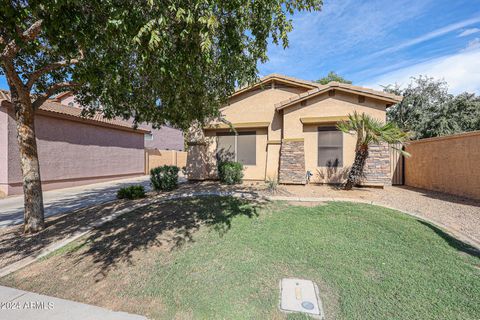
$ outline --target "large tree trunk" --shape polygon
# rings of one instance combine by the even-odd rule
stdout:
[[[17,136],[21,160],[21,169],[23,177],[24,205],[24,229],[25,233],[34,233],[44,229],[44,214],[43,199],[40,175],[40,171],[34,125],[34,110],[29,96],[25,97],[19,97],[18,93],[12,90],[12,102],[14,106],[17,129]]]
[[[344,187],[345,190],[351,190],[355,184],[357,184],[363,176],[363,172],[367,157],[368,157],[368,145],[361,145],[356,149],[355,159],[348,176],[347,181]]]

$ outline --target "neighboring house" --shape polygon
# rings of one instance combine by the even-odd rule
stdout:
[[[97,114],[92,118],[81,118],[81,109],[72,105],[67,106],[53,100],[49,100],[37,110],[35,118],[35,126],[41,177],[44,190],[67,187],[142,175],[144,174],[145,157],[144,146],[144,135],[150,132],[144,128],[133,129],[130,122],[115,119],[109,120]],[[19,150],[17,142],[16,123],[14,119],[13,107],[10,101],[9,91],[0,91],[0,192],[9,195],[22,193],[22,179]]]
[[[168,150],[172,150],[183,151],[184,147],[184,139],[182,131],[168,126],[163,126],[159,129],[155,129],[149,124],[142,124],[141,126],[149,130],[150,132],[145,134],[145,148],[149,149]],[[82,108],[75,100],[73,93],[69,91],[63,93],[56,96],[54,99],[61,103],[68,106]]]
[[[318,183],[338,183],[343,182],[354,159],[356,137],[336,130],[337,121],[346,120],[348,115],[355,111],[368,114],[382,121],[386,121],[386,108],[401,101],[402,97],[383,92],[342,83],[332,82],[326,85],[275,74],[263,78],[256,84],[236,91],[229,99],[227,105],[221,109],[222,117],[232,124],[238,133],[231,132],[228,124],[216,121],[203,128],[192,133],[188,151],[187,170],[189,179],[196,180],[213,179],[217,178],[217,161],[222,158],[239,161],[244,164],[244,180],[255,180],[278,179],[280,183],[305,184],[308,170],[312,175],[309,182]],[[365,184],[382,186],[391,182],[388,145],[371,146],[365,172],[366,176]]]

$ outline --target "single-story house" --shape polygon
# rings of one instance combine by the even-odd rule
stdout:
[[[145,129],[149,130],[149,132],[145,133],[145,148],[148,149],[169,150],[184,151],[184,140],[183,133],[181,130],[165,125],[156,130],[151,124],[145,124],[140,125]],[[66,91],[56,96],[55,100],[63,104],[68,106],[82,108],[75,100],[74,94],[70,91]],[[130,121],[132,124],[134,123]]]
[[[305,184],[308,171],[311,183],[339,183],[345,180],[348,170],[354,160],[356,137],[336,130],[337,122],[347,119],[349,114],[354,112],[365,113],[382,121],[386,121],[386,108],[401,101],[402,97],[388,93],[343,83],[331,82],[326,85],[276,74],[271,74],[261,79],[257,84],[237,90],[228,100],[228,104],[221,109],[222,118],[228,122],[214,121],[192,133],[188,143],[187,171],[189,179],[194,180],[217,179],[217,161],[222,158],[238,161],[244,164],[244,180],[259,180],[278,179],[279,183],[292,184]],[[378,145],[370,147],[370,155],[367,161],[364,184],[382,186],[391,183],[391,178],[388,145]],[[230,124],[237,130],[235,134],[230,128]]]
[[[37,110],[35,118],[35,127],[41,178],[43,183],[43,190],[60,188],[143,175],[145,162],[144,139],[145,134],[151,133],[148,129],[142,128],[133,129],[131,123],[116,119],[107,119],[98,114],[91,118],[85,118],[81,116],[81,108],[65,105],[53,100],[49,100]],[[8,91],[0,91],[0,192],[7,195],[23,193],[19,150],[17,140],[16,125],[13,109]]]

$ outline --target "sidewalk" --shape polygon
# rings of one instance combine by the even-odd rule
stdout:
[[[37,294],[8,287],[0,286],[0,319],[5,320],[65,320],[63,319],[73,320],[146,320],[146,317],[122,312],[117,312],[94,306],[57,298]]]
[[[150,189],[149,176],[143,176],[132,178],[112,181],[75,187],[48,191],[43,192],[44,199],[45,217],[76,210],[77,209],[114,200],[116,197],[117,190],[121,187],[136,184],[142,184],[148,192]],[[23,210],[24,200],[22,195],[0,199],[0,227],[18,224],[23,222]]]

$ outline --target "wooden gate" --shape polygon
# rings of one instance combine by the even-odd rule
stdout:
[[[400,144],[390,145],[390,172],[392,181],[392,185],[404,185],[404,158],[402,154],[401,154],[399,150],[402,150],[403,146]]]

